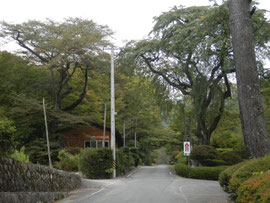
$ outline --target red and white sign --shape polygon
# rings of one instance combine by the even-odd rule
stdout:
[[[190,143],[191,142],[184,142],[184,156],[190,156],[191,149],[189,148],[191,148]]]

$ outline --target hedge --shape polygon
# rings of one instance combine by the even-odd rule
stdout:
[[[244,182],[239,188],[237,193],[238,197],[236,201],[240,203],[241,202],[257,202],[255,203],[264,202],[270,202],[270,171],[267,171],[258,176],[251,178]]]
[[[234,172],[240,168],[240,167],[246,163],[247,162],[241,162],[237,164],[229,167],[225,170],[219,175],[219,180],[218,178],[220,186],[224,188],[225,191],[228,191],[229,180],[230,180]]]
[[[255,159],[245,162],[240,168],[233,173],[231,178],[229,181],[229,192],[236,193],[239,187],[242,183],[250,178],[259,174],[262,172],[264,172],[270,170],[270,156],[266,156],[266,157]]]
[[[198,179],[213,180],[218,180],[219,174],[227,168],[227,166],[208,167],[203,167],[205,166],[193,168],[184,164],[180,163],[175,165],[175,170],[177,174],[183,177],[190,178]]]
[[[112,151],[111,149],[103,148],[95,149],[91,148],[87,148],[87,149],[82,150],[80,155],[79,162],[79,168],[82,173],[87,177],[85,178],[96,179],[105,179],[113,177],[112,176],[113,168],[113,162]]]

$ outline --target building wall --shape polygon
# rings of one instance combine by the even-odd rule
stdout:
[[[72,147],[76,148],[77,147],[84,148],[84,145],[85,141],[98,140],[103,140],[103,129],[95,127],[87,127],[89,128],[84,128],[72,129],[64,131],[63,134],[65,145],[68,147]],[[106,131],[105,136],[105,140],[110,142],[110,132],[108,131]]]

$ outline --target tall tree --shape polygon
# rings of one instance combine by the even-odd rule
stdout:
[[[147,41],[141,41],[127,48],[135,47],[132,51],[135,55],[138,65],[143,68],[145,74],[153,73],[154,77],[183,94],[192,98],[196,114],[197,126],[196,135],[202,144],[209,144],[212,133],[217,126],[223,112],[225,99],[230,96],[230,87],[227,75],[235,70],[229,66],[231,61],[230,54],[230,47],[228,25],[222,19],[226,19],[228,15],[223,7],[215,9],[210,7],[196,7],[184,8],[180,7],[163,14],[155,19],[156,23],[153,30],[154,39]],[[215,112],[215,115],[210,118],[208,115],[209,110]]]
[[[108,27],[95,24],[93,21],[76,18],[70,18],[61,23],[60,23],[49,20],[42,22],[32,20],[21,24],[10,24],[6,22],[1,22],[2,30],[1,36],[16,42],[25,50],[21,53],[37,65],[42,65],[50,71],[51,75],[51,92],[50,92],[54,102],[54,109],[59,110],[70,111],[79,105],[85,97],[87,87],[89,70],[104,68],[104,63],[108,63],[108,54],[105,53],[103,48],[109,45],[108,38],[112,33]],[[63,101],[67,96],[75,91],[71,84],[72,79],[75,73],[81,72],[83,84],[78,93],[76,98],[70,103],[63,105]]]
[[[251,157],[258,157],[263,156],[266,154],[270,154],[270,137],[267,131],[263,108],[257,69],[254,47],[254,41],[252,23],[252,19],[250,9],[250,0],[229,0],[228,4],[230,16],[230,26],[232,37],[234,57],[236,70],[238,93],[240,112],[240,116],[242,125],[242,129],[247,150]]]

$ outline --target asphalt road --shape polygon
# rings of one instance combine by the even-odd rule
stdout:
[[[167,165],[158,165],[160,166],[140,167],[127,177],[118,178],[113,180],[107,180],[95,181],[91,181],[84,183],[90,187],[82,189],[75,192],[67,199],[60,201],[62,203],[228,203],[228,196],[219,185],[217,181],[211,181],[191,179],[182,178],[171,173]]]

